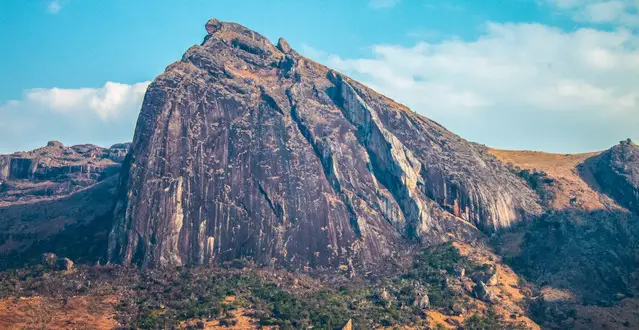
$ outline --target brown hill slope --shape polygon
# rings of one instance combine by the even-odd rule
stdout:
[[[593,188],[588,182],[588,173],[581,173],[580,166],[588,159],[598,155],[602,152],[597,152],[577,154],[556,154],[533,151],[521,151],[509,150],[489,149],[489,153],[493,155],[505,164],[511,164],[525,170],[532,170],[543,171],[558,182],[551,188],[555,193],[555,198],[552,204],[553,209],[562,210],[577,207],[587,210],[615,209],[619,206],[609,197]]]

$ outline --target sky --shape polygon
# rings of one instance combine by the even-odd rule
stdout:
[[[639,0],[293,0],[6,0],[0,1],[0,132],[0,154],[36,148],[53,139],[68,144],[92,143],[104,146],[131,140],[146,86],[171,63],[179,59],[189,46],[200,43],[206,34],[204,25],[209,18],[238,22],[275,41],[283,36],[299,53],[346,74],[439,123],[466,139],[493,147],[571,153],[606,149],[625,138],[639,139]]]

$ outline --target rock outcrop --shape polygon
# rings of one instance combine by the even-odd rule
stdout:
[[[460,239],[475,237],[481,231],[494,232],[542,211],[537,195],[483,148],[460,138],[442,127],[343,75],[298,55],[282,38],[275,46],[259,34],[240,25],[212,20],[206,24],[207,36],[202,44],[191,47],[178,62],[171,64],[148,88],[137,125],[131,153],[125,162],[109,245],[110,261],[147,267],[215,263],[240,257],[249,257],[262,264],[280,264],[291,268],[369,265],[407,251],[405,246],[417,242],[430,243],[456,237]]]
[[[639,214],[639,146],[629,139],[622,141],[617,145],[585,162],[584,166],[589,166],[589,170],[593,173],[596,184],[601,190],[612,198],[620,205],[634,212]]]
[[[129,147],[128,143],[115,145],[109,148],[103,148],[93,145],[79,145],[68,147],[57,141],[49,141],[46,146],[32,151],[15,153],[10,155],[0,155],[0,206],[32,202],[63,197],[90,186],[118,174]]]
[[[56,264],[57,260],[57,258],[56,254],[48,252],[42,255],[42,259],[41,260],[43,265],[48,267],[50,268],[54,268]]]
[[[473,288],[473,292],[476,298],[486,302],[493,303],[497,302],[497,298],[493,292],[491,288],[489,288],[486,284],[481,281],[479,281]]]
[[[415,289],[413,293],[414,298],[412,307],[417,308],[424,310],[428,309],[430,306],[430,300],[428,296],[428,292],[427,289],[423,288],[418,288],[420,289]]]
[[[68,258],[61,258],[63,259],[58,259],[56,262],[56,266],[58,270],[69,271],[73,269],[74,265],[73,261]]]

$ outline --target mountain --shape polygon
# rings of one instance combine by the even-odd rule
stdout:
[[[428,119],[349,78],[299,55],[282,39],[274,46],[263,36],[240,25],[212,20],[205,25],[208,33],[202,44],[191,47],[178,62],[173,63],[148,88],[137,125],[131,151],[125,164],[109,246],[110,260],[126,264],[135,263],[145,267],[215,263],[240,257],[249,257],[262,264],[276,263],[292,268],[334,266],[371,265],[406,251],[405,245],[420,242],[432,243],[447,239],[448,235],[464,240],[496,231],[543,212],[538,197],[525,183],[479,146],[464,140]]]

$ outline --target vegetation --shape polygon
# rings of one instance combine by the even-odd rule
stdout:
[[[586,304],[609,305],[619,300],[619,296],[634,296],[637,289],[631,285],[632,274],[636,269],[637,262],[636,257],[639,253],[639,247],[636,243],[639,233],[639,217],[622,211],[600,211],[590,212],[575,210],[547,213],[526,227],[520,255],[506,260],[514,269],[534,283],[540,281],[558,288],[564,288],[576,293]]]
[[[485,316],[482,316],[477,313],[475,313],[469,318],[464,322],[464,329],[471,330],[498,330],[503,329],[503,325],[499,317],[493,308],[489,308]]]
[[[535,191],[540,198],[543,205],[550,206],[556,197],[555,193],[551,188],[556,182],[556,180],[550,177],[543,171],[522,169],[509,163],[510,171],[522,178],[527,183],[529,187]]]
[[[80,295],[89,295],[101,297],[117,296],[119,302],[115,308],[119,323],[134,328],[173,328],[190,321],[194,327],[203,327],[206,321],[215,320],[228,325],[236,322],[234,315],[239,309],[262,326],[277,326],[283,329],[299,329],[312,327],[316,329],[338,329],[351,319],[362,328],[405,325],[425,327],[424,311],[415,302],[427,293],[430,304],[429,309],[435,309],[444,314],[454,315],[455,306],[469,299],[463,291],[455,291],[447,284],[461,268],[470,273],[485,270],[483,266],[475,264],[459,254],[458,250],[449,243],[427,249],[416,255],[412,267],[378,281],[342,280],[330,286],[305,275],[294,275],[283,270],[260,268],[243,260],[231,261],[224,267],[206,267],[146,270],[116,266],[81,266],[72,273],[53,273],[43,265],[0,272],[0,297],[36,295],[63,298]],[[503,322],[491,314],[473,316],[468,325],[478,329],[497,324],[504,328]]]
[[[94,264],[100,259],[104,260],[106,256],[108,232],[111,226],[110,216],[104,215],[86,223],[82,223],[67,225],[60,232],[45,239],[36,241],[24,250],[20,250],[7,254],[0,254],[0,270],[19,267],[24,267],[36,264],[40,262],[41,257],[43,252],[50,252],[67,257],[75,261],[90,264]],[[25,239],[17,234],[11,234],[12,238],[18,240]],[[0,237],[0,244],[3,238]]]

